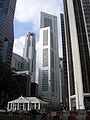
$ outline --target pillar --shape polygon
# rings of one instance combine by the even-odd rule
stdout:
[[[9,110],[9,102],[8,105],[7,110]]]
[[[28,112],[29,110],[29,101],[28,103]]]
[[[25,110],[24,106],[24,102],[23,105],[23,110]]]
[[[12,102],[12,109],[13,111],[14,104]]]
[[[38,109],[40,109],[40,102],[38,105]]]
[[[34,103],[34,109],[36,109],[36,103]]]
[[[18,111],[19,109],[19,104],[18,102],[17,109]]]

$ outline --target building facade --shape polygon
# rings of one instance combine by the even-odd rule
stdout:
[[[90,1],[88,0],[63,0],[64,5],[65,23],[65,29],[66,49],[67,63],[68,75],[68,79],[69,97],[69,101],[70,109],[90,109],[90,41],[89,37],[90,33],[89,31],[90,27],[89,28],[90,24]]]
[[[48,97],[49,98],[60,99],[58,98],[59,96],[59,62],[58,45],[58,38],[57,21],[57,17],[43,12],[41,12],[40,29],[40,33],[39,50],[39,95],[43,97],[44,98]]]
[[[12,53],[14,38],[14,31],[13,26],[14,14],[15,10],[16,0],[0,0],[0,64],[5,63],[5,66],[6,64],[9,69],[11,64]]]
[[[30,59],[26,58],[28,59],[26,59],[19,55],[15,53],[13,53],[12,57],[11,68],[16,71],[24,71],[29,70],[30,63]]]
[[[25,45],[23,53],[23,56],[26,60],[28,58],[30,61],[29,70],[31,74],[32,72],[32,82],[35,82],[35,78],[36,68],[36,56],[35,43],[36,43],[35,40],[35,33],[29,32],[25,40]]]
[[[62,102],[66,105],[67,109],[69,105],[68,104],[69,100],[68,91],[68,81],[67,68],[67,62],[66,49],[66,44],[65,35],[65,31],[64,18],[64,14],[61,13],[60,15],[61,23],[61,28],[62,42],[62,46],[63,56],[63,60],[61,60],[63,63],[63,65],[60,65],[61,70],[62,68],[63,74],[63,78],[64,76],[62,83]]]

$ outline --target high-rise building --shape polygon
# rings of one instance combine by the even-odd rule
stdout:
[[[88,0],[63,0],[64,6],[64,11],[65,27],[66,51],[67,61],[68,77],[69,97],[69,101],[70,109],[90,109],[90,1]]]
[[[67,69],[67,61],[66,50],[66,46],[65,35],[65,31],[64,18],[64,14],[61,13],[60,15],[61,21],[61,30],[62,40],[62,44],[63,50],[62,48],[63,52],[63,62],[62,60],[63,64],[63,67],[61,67],[63,71],[63,77],[64,77],[62,81],[62,101],[66,106],[68,108],[69,97],[68,94],[68,82]]]
[[[36,64],[36,56],[35,43],[35,33],[29,32],[25,40],[25,45],[23,55],[23,56],[26,60],[27,58],[31,61],[30,62],[29,66],[30,64],[29,69],[29,70],[32,75],[32,82],[35,82],[35,78]]]
[[[58,38],[57,21],[57,17],[43,12],[41,12],[40,29],[40,33],[39,50],[39,95],[44,98],[45,97],[49,98],[53,99],[51,98],[59,99],[59,62],[58,45]]]
[[[9,68],[10,68],[11,62],[12,53],[14,38],[14,31],[13,26],[14,14],[15,10],[16,0],[0,0],[0,64],[5,63],[5,65]]]
[[[62,102],[65,106],[68,111],[68,96],[67,92],[68,94],[67,83],[65,79],[64,70],[63,58],[60,57],[59,60],[59,79],[60,83],[59,94],[60,92],[59,96],[60,102]]]
[[[28,58],[26,59],[19,55],[15,53],[13,53],[12,57],[11,68],[16,71],[25,71],[29,70],[30,62],[30,60]],[[30,72],[29,71],[29,73],[30,73]]]

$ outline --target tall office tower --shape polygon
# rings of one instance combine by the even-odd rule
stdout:
[[[46,14],[48,13],[41,12],[40,30],[40,34],[39,49],[39,95],[43,97],[43,98],[45,97],[58,99],[59,95],[59,62],[58,45],[58,38],[57,21],[57,17],[52,15]]]
[[[14,31],[13,26],[14,14],[15,10],[16,0],[0,0],[0,66],[2,63],[6,63],[4,64],[9,68],[10,68],[11,62],[12,53],[14,38]]]
[[[89,11],[90,5],[90,1],[88,0],[63,0],[64,4],[65,23],[65,27],[66,43],[67,64],[68,74],[69,98],[70,109],[90,109],[90,44],[89,46],[90,40],[90,20],[90,9]]]
[[[32,77],[31,81],[34,82],[35,82],[35,76],[36,62],[36,56],[35,43],[35,33],[29,32],[25,40],[25,45],[24,49],[23,56],[25,59],[29,59],[30,61],[30,63],[29,70],[32,75]]]
[[[69,99],[68,92],[68,81],[67,68],[67,64],[66,51],[66,45],[65,36],[65,32],[64,19],[64,14],[61,13],[60,15],[61,21],[61,27],[62,41],[62,46],[63,50],[62,48],[63,52],[63,73],[64,71],[63,75],[64,73],[64,78],[62,82],[62,99],[63,103],[66,105],[67,109],[69,105],[68,104]]]

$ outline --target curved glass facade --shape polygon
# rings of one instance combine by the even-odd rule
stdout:
[[[13,49],[14,33],[13,24],[14,16],[16,1],[17,0],[0,0],[0,65],[3,61],[7,66],[9,68],[11,64],[12,50]]]

